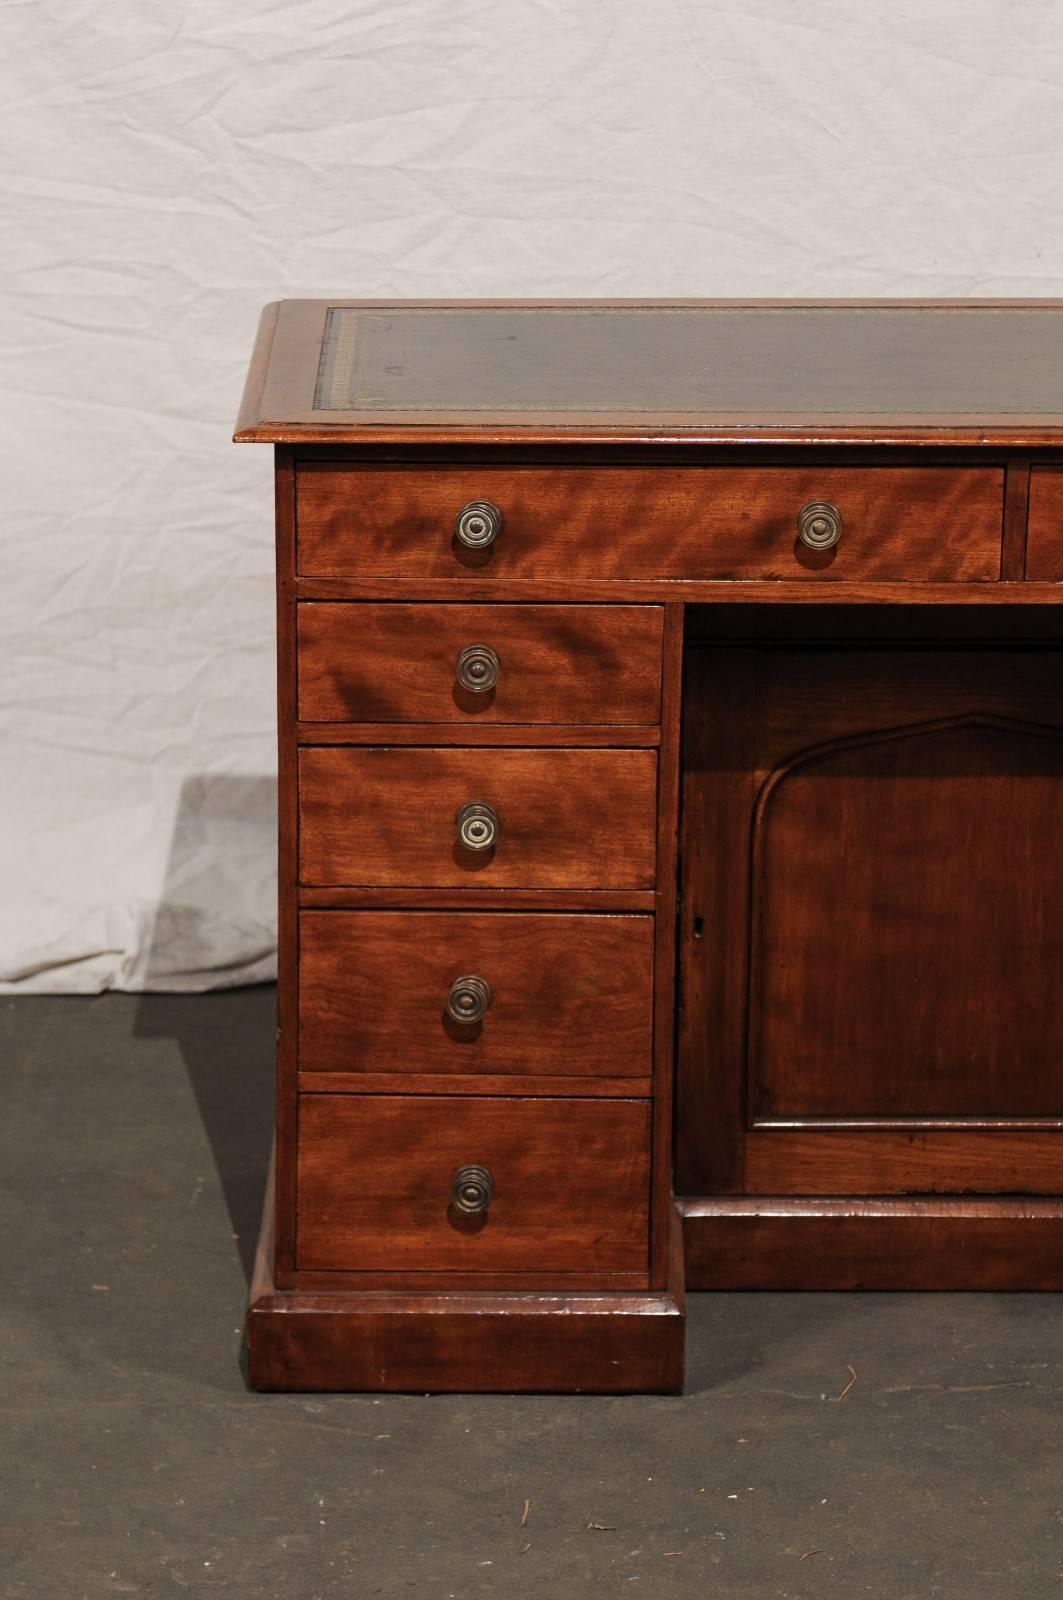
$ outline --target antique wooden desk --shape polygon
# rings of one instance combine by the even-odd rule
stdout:
[[[1057,1288],[1063,1280],[1063,595],[1063,302],[955,303],[281,303],[264,312],[236,438],[275,445],[280,711],[280,981],[276,1167],[249,1317],[252,1381],[261,1388],[671,1390],[683,1382],[683,1287]]]

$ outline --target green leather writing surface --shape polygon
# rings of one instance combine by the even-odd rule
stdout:
[[[659,413],[711,416],[774,414],[955,415],[1053,414],[1063,411],[1063,311],[1055,307],[953,308],[874,306],[670,306],[518,307],[331,307],[327,313],[314,399],[314,411],[354,413],[572,413],[653,417]]]

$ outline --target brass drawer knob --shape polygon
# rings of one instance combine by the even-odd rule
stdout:
[[[494,847],[499,833],[499,819],[493,807],[488,804],[479,802],[466,802],[457,811],[455,820],[460,844],[472,851],[485,851]]]
[[[503,519],[502,513],[496,505],[488,500],[475,500],[465,505],[458,513],[455,526],[456,537],[460,543],[471,549],[482,549],[492,544],[501,530]]]
[[[457,657],[456,674],[459,685],[472,693],[487,693],[497,686],[500,668],[499,656],[491,647],[480,644],[472,644],[463,648]]]
[[[455,1210],[468,1215],[481,1215],[487,1212],[494,1190],[494,1181],[491,1172],[483,1165],[471,1164],[458,1168],[452,1180],[451,1203]]]
[[[451,983],[447,996],[445,1007],[448,1016],[457,1023],[472,1024],[481,1021],[491,1003],[492,991],[489,983],[479,975],[471,974],[458,977]]]
[[[817,500],[805,504],[798,513],[797,523],[799,539],[809,548],[815,550],[824,550],[834,547],[839,541],[842,530],[841,512],[831,503]]]

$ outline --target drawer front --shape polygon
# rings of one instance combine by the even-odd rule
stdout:
[[[299,1058],[303,1071],[646,1077],[651,1071],[653,922],[650,916],[416,912],[306,911],[299,918]],[[487,993],[464,982],[471,975],[485,981]]]
[[[300,881],[307,885],[641,889],[654,887],[656,754],[650,750],[397,749],[306,748],[299,752]],[[473,837],[495,830],[495,845],[477,850],[459,842],[458,812],[469,805],[490,808],[486,821],[474,817],[467,833]]]
[[[298,607],[299,717],[305,721],[574,724],[654,724],[659,722],[663,611],[654,606],[505,606],[348,603],[304,603]]]
[[[1029,504],[1026,576],[1030,580],[1063,581],[1063,469],[1035,468],[1031,471]]]
[[[302,1270],[576,1273],[618,1271],[641,1273],[647,1270],[650,1127],[649,1102],[628,1100],[595,1101],[430,1097],[371,1097],[311,1094],[301,1096],[299,1124],[297,1266]],[[456,1173],[466,1166],[487,1168],[494,1186],[486,1212],[465,1216],[450,1202]]]
[[[1004,475],[999,468],[902,467],[698,468],[379,467],[309,461],[297,468],[298,565],[309,576],[420,578],[471,577],[528,578],[860,580],[869,581],[991,581],[1000,578]],[[455,538],[455,520],[462,507],[475,500],[490,500],[502,511],[503,527],[488,548],[468,549]],[[798,539],[798,513],[816,500],[830,502],[841,515],[841,535],[833,548],[813,550]]]

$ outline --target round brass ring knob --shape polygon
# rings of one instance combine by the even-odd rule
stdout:
[[[493,503],[487,500],[477,500],[468,503],[458,513],[455,525],[456,537],[460,543],[471,549],[480,549],[491,545],[501,531],[503,519],[501,510]]]
[[[458,977],[451,983],[447,996],[445,1007],[448,1016],[457,1023],[473,1024],[481,1021],[491,1003],[492,995],[490,984],[479,975],[471,974]]]
[[[466,848],[473,851],[485,851],[494,847],[499,834],[499,819],[493,807],[488,804],[479,802],[467,802],[458,809],[455,817],[459,842]]]
[[[834,547],[839,541],[842,530],[841,512],[831,503],[817,500],[805,504],[798,513],[797,522],[799,539],[809,548],[815,550],[824,550]]]
[[[473,693],[487,693],[497,686],[501,662],[496,652],[489,645],[473,644],[463,648],[457,657],[456,676],[461,687]]]
[[[491,1172],[484,1165],[470,1164],[458,1168],[452,1180],[451,1203],[456,1210],[468,1215],[481,1215],[487,1212],[494,1191],[494,1181]]]

